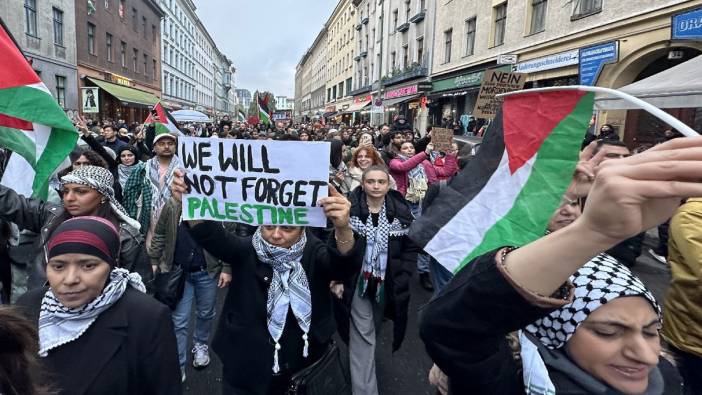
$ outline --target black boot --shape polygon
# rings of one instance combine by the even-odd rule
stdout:
[[[434,288],[430,279],[429,274],[430,273],[420,273],[419,276],[419,282],[422,287],[423,288],[428,291],[433,292]]]

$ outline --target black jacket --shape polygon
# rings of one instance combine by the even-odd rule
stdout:
[[[384,316],[389,319],[393,320],[393,351],[398,350],[403,342],[406,332],[410,295],[410,281],[416,266],[417,255],[419,249],[406,235],[398,237],[390,236],[388,242],[388,258],[385,282],[386,300]],[[400,193],[394,190],[389,190],[385,201],[388,220],[391,224],[396,217],[403,225],[408,226],[412,223],[413,219],[409,206]],[[358,186],[350,195],[349,198],[352,204],[350,215],[357,217],[365,223],[370,214],[362,187]],[[353,294],[357,289],[356,285],[360,269],[356,274],[344,282],[344,294],[343,301],[347,311],[350,311]],[[343,316],[336,314],[339,322],[339,333],[343,340],[348,342],[350,318],[348,314]],[[362,244],[365,253],[365,238],[360,238],[358,244]]]
[[[150,395],[154,394],[177,395],[182,393],[180,372],[176,341],[170,311],[166,307],[147,295],[128,287],[122,297],[113,306],[101,313],[87,331],[77,339],[52,350],[41,360],[47,372],[50,384],[59,390],[58,395],[81,395],[85,394],[106,395]],[[33,323],[38,324],[40,304],[47,289],[36,289],[27,293],[19,299],[18,304]]]
[[[0,218],[16,224],[20,230],[28,230],[35,233],[40,234],[39,243],[36,249],[35,254],[44,255],[43,248],[48,241],[54,229],[62,222],[70,217],[62,205],[53,204],[32,198],[26,198],[18,194],[10,188],[0,185]],[[119,229],[120,237],[120,248],[119,265],[132,272],[140,273],[144,282],[149,288],[153,279],[153,274],[145,247],[143,237],[138,230],[123,222],[122,222]]]
[[[431,358],[448,377],[451,394],[484,394],[521,395],[525,393],[520,364],[515,359],[506,338],[507,334],[522,328],[547,315],[556,308],[541,308],[529,302],[508,282],[495,263],[495,250],[475,259],[459,272],[443,291],[423,308],[420,319],[420,335]],[[584,395],[588,394],[619,395],[620,393],[595,379],[576,367],[569,371],[567,365],[574,366],[563,354],[542,354],[542,358],[546,364],[549,374],[558,394]],[[679,375],[662,357],[659,367],[668,394],[678,394],[680,386]]]
[[[267,327],[267,297],[273,271],[270,266],[259,261],[254,250],[251,237],[239,237],[221,231],[221,227],[213,222],[206,222],[191,228],[191,235],[200,245],[214,256],[231,264],[232,283],[229,287],[211,347],[222,361],[224,379],[241,394],[266,394],[272,375],[274,344]],[[342,256],[333,244],[326,245],[308,232],[307,241],[301,262],[307,276],[311,293],[312,319],[309,335],[310,339],[310,358],[301,359],[303,344],[301,340],[302,333],[293,315],[289,311],[280,344],[281,371],[293,372],[298,371],[313,362],[332,338],[336,328],[332,310],[332,296],[329,289],[330,281],[343,280],[359,269],[363,252],[362,247],[358,241],[350,252]]]

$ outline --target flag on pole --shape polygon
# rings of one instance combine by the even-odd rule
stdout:
[[[265,95],[262,99],[258,94],[257,99],[259,111],[259,117],[261,122],[267,125],[270,124],[271,118],[269,109],[268,104],[269,96]]]
[[[244,112],[240,109],[238,111],[238,120],[242,122],[245,122],[246,120],[246,116]]]
[[[19,191],[41,199],[47,198],[50,177],[60,164],[65,160],[76,144],[78,134],[71,121],[28,62],[4,25],[0,23],[0,56],[3,60],[0,66],[0,146],[12,151],[23,158],[21,162],[13,154],[2,180],[14,180],[21,179],[23,185],[13,185]],[[19,188],[24,185],[28,186],[27,181],[31,182],[31,188]]]
[[[579,156],[579,149],[591,118],[594,104],[594,94],[573,90],[518,93],[505,97],[502,109],[488,128],[485,139],[477,155],[468,165],[439,195],[429,208],[410,228],[410,237],[449,270],[455,273],[474,258],[493,249],[506,245],[521,246],[543,236],[548,220],[558,206],[571,178]]]
[[[155,129],[155,134],[158,135],[165,133],[180,135],[182,134],[178,128],[175,120],[168,111],[164,108],[159,101],[154,107],[145,121],[144,124],[153,124]]]

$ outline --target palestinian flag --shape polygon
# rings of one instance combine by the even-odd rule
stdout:
[[[76,144],[78,134],[71,121],[28,62],[3,24],[0,24],[0,58],[4,59],[0,65],[0,147],[10,149],[13,153],[3,176],[3,183],[13,188],[19,193],[32,196],[43,200],[47,199],[49,179],[58,166],[65,160]]]
[[[238,120],[242,122],[245,122],[246,120],[246,116],[243,111],[239,109],[238,112]]]
[[[543,236],[547,223],[570,183],[579,155],[580,147],[593,111],[594,94],[573,90],[543,92],[525,92],[506,96],[501,110],[489,127],[478,154],[441,192],[425,213],[410,228],[410,237],[449,270],[455,272],[479,255],[501,246],[522,246]]]
[[[176,125],[178,124],[168,111],[159,102],[154,107],[145,121],[144,124],[153,124],[155,129],[155,134],[158,135],[164,133],[168,133],[178,135],[182,134]]]
[[[269,96],[265,95],[262,99],[259,94],[257,98],[259,113],[260,122],[266,124],[266,125],[270,124],[271,119],[270,112],[268,105]]]

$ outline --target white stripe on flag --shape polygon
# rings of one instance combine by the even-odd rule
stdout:
[[[425,251],[431,255],[441,264],[452,272],[456,270],[463,259],[481,244],[487,231],[506,215],[514,205],[519,193],[525,185],[530,175],[537,156],[536,154],[513,174],[510,174],[507,151],[505,149],[501,162],[484,187],[473,199],[454,215],[434,236],[426,245]]]

